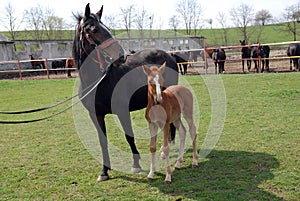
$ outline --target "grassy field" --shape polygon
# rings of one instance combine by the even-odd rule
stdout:
[[[9,125],[0,125],[0,200],[248,200],[280,200],[295,201],[300,199],[300,186],[299,182],[300,172],[300,88],[300,73],[289,73],[252,74],[242,75],[222,75],[226,96],[226,115],[223,132],[217,144],[207,157],[199,159],[199,166],[196,170],[191,168],[192,154],[190,146],[185,155],[185,161],[181,170],[174,171],[172,175],[173,183],[167,187],[163,184],[164,170],[159,170],[152,183],[147,180],[147,171],[137,175],[130,174],[115,170],[110,171],[111,180],[101,183],[95,182],[101,169],[101,164],[88,151],[80,139],[76,131],[72,110],[50,119],[37,123]],[[0,80],[0,94],[1,100],[0,111],[30,109],[50,105],[72,96],[75,79],[51,80]],[[198,143],[199,151],[206,135],[212,114],[212,103],[209,91],[206,84],[207,77],[196,75],[181,77],[191,87],[198,102],[201,115],[199,121],[198,136]],[[116,125],[111,114],[107,119],[108,138],[117,146],[128,148],[125,138],[121,130]],[[9,117],[5,115],[0,115],[0,120],[15,120],[30,119],[48,115],[61,110],[63,106],[54,110],[33,114]],[[134,123],[144,128],[147,134],[147,125],[144,119],[144,110],[131,113]],[[136,139],[137,145],[141,153],[149,153],[148,140]],[[213,79],[216,75],[208,75]],[[125,168],[129,170],[130,166]]]
[[[253,44],[258,42],[263,43],[272,43],[288,41],[294,41],[292,33],[286,31],[287,29],[287,24],[283,23],[281,24],[274,24],[266,25],[261,28],[257,26],[249,26],[248,29],[249,40],[248,43]],[[210,29],[203,29],[197,30],[196,36],[203,36],[206,38],[205,42],[208,47],[219,45],[239,45],[239,40],[245,39],[241,33],[238,28],[226,28],[227,34],[227,44],[225,42],[224,37],[224,33],[223,29],[217,28]],[[181,37],[186,35],[186,31],[183,29],[179,29],[176,34],[173,30],[152,30],[150,34],[150,30],[144,30],[143,35],[144,38],[159,38],[181,36]],[[63,39],[66,40],[72,40],[74,36],[74,30],[61,30],[57,31],[56,36],[60,36],[52,39],[57,40]],[[16,36],[16,40],[30,40],[34,39],[33,31],[18,31]],[[111,30],[111,33],[117,38],[128,38],[126,31],[121,29]],[[141,36],[140,32],[134,29],[130,31],[131,38],[140,38]],[[10,34],[6,31],[2,31],[1,33],[10,39]],[[300,24],[297,22],[297,31],[300,27]],[[45,33],[43,38],[43,40],[47,40]],[[261,35],[260,33],[259,29],[262,29]],[[195,35],[193,31],[192,36]]]

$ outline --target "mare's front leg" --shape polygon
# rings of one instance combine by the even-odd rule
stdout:
[[[109,179],[108,170],[110,170],[111,169],[109,153],[108,152],[108,143],[106,133],[106,128],[104,119],[105,117],[104,115],[100,115],[96,116],[96,114],[92,113],[90,113],[90,117],[97,130],[101,148],[102,152],[103,162],[103,168],[97,180],[99,182],[104,181]]]
[[[153,180],[155,171],[156,171],[156,143],[158,130],[158,126],[153,123],[149,123],[149,128],[151,137],[150,140],[150,144],[151,160],[150,171],[147,178],[149,179],[147,180]]]
[[[141,171],[141,167],[139,163],[140,157],[140,155],[136,147],[135,142],[134,135],[132,127],[130,115],[129,111],[124,111],[118,114],[118,116],[119,120],[125,133],[126,139],[128,143],[130,146],[133,156],[133,165],[131,169],[131,172],[134,173],[138,173]]]

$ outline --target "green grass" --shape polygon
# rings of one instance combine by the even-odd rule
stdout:
[[[197,30],[197,36],[203,36],[207,39],[205,40],[206,46],[210,47],[218,45],[239,45],[239,40],[244,39],[240,31],[236,28],[227,28],[227,35],[228,39],[227,44],[225,44],[223,30],[219,28],[215,28],[213,29],[205,29]],[[262,43],[272,43],[288,41],[293,41],[293,35],[286,31],[286,24],[282,23],[278,24],[272,24],[263,26],[263,30],[259,41]],[[162,37],[160,38],[169,37],[175,37],[174,31],[170,30],[152,30],[150,35],[150,30],[144,30],[144,37],[146,38],[151,37],[155,38]],[[249,40],[249,44],[257,43],[260,28],[256,26],[249,26],[248,29]],[[18,31],[16,38],[18,40],[30,40],[34,39],[33,31]],[[60,30],[58,34],[61,38],[54,38],[57,39],[72,40],[74,36],[74,30]],[[116,30],[111,30],[111,33],[118,38],[128,38],[126,31],[121,29]],[[141,36],[139,31],[134,29],[130,31],[131,38],[140,38]],[[186,32],[184,29],[180,29],[176,35],[179,36],[185,36]],[[1,32],[10,39],[10,34],[6,31]],[[299,30],[300,24],[297,22],[297,30]],[[44,34],[43,40],[48,40]],[[194,32],[192,32],[192,36],[195,36]]]
[[[72,110],[42,122],[37,123],[10,125],[0,125],[0,200],[178,200],[282,200],[295,201],[300,199],[299,177],[300,139],[300,73],[271,73],[269,74],[221,75],[226,93],[226,115],[225,124],[221,137],[211,153],[204,159],[199,159],[199,166],[196,170],[191,168],[192,153],[190,148],[185,154],[185,160],[181,170],[172,172],[173,183],[168,186],[163,185],[164,175],[164,170],[159,170],[152,183],[147,180],[147,172],[135,175],[115,170],[110,171],[111,180],[101,183],[95,182],[101,169],[101,164],[89,153],[80,140],[74,125]],[[62,80],[0,80],[0,111],[28,109],[50,105],[71,96],[73,91],[74,79]],[[207,131],[212,113],[209,93],[202,76],[193,75],[184,77],[191,87],[198,102],[201,113],[198,131],[198,143],[199,151]],[[123,134],[109,115],[107,121],[108,138],[116,145],[124,149],[129,149]],[[49,111],[10,118],[5,115],[0,115],[1,120],[14,120],[35,118],[50,114],[64,107]],[[148,132],[144,116],[144,110],[132,113],[133,122]],[[147,140],[137,138],[137,145],[141,153],[148,153],[149,147]],[[129,170],[130,166],[124,168]]]

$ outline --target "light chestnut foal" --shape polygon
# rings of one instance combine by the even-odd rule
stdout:
[[[186,135],[186,130],[181,120],[181,113],[189,125],[189,130],[193,143],[193,160],[192,167],[198,167],[198,158],[196,142],[197,133],[196,132],[196,128],[193,119],[193,96],[190,90],[183,86],[175,85],[169,87],[162,91],[164,80],[162,75],[166,67],[166,62],[159,68],[156,66],[147,67],[143,64],[143,72],[147,75],[148,83],[148,103],[145,116],[148,122],[151,137],[150,142],[150,150],[152,157],[150,171],[148,175],[149,180],[153,179],[156,168],[156,141],[159,128],[163,130],[164,136],[163,145],[160,150],[161,152],[161,159],[166,159],[166,171],[165,184],[171,183],[171,170],[169,158],[170,147],[168,141],[169,133],[169,127],[170,123],[174,123],[175,126],[179,133],[180,139],[180,144],[179,155],[175,165],[175,169],[179,169],[181,164],[183,161],[184,148]]]

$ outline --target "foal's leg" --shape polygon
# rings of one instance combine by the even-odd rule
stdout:
[[[132,173],[139,173],[141,170],[141,166],[139,165],[140,155],[136,147],[135,142],[134,135],[133,131],[130,117],[130,113],[127,111],[122,112],[124,113],[119,113],[118,116],[119,119],[123,129],[125,133],[126,139],[129,144],[133,155],[133,159],[134,161],[131,170]]]
[[[165,184],[170,184],[171,182],[171,170],[169,156],[170,148],[168,143],[169,131],[169,123],[166,123],[163,130],[164,132],[164,143],[160,150],[165,157],[166,161],[166,171]]]
[[[108,150],[108,145],[106,133],[106,128],[104,118],[105,118],[104,114],[103,116],[97,116],[93,113],[90,113],[90,117],[93,122],[93,123],[97,130],[101,148],[102,152],[103,162],[103,168],[97,180],[99,182],[104,181],[109,179],[108,171],[111,168],[109,155]]]
[[[158,126],[152,123],[149,123],[149,128],[151,137],[150,140],[150,147],[151,157],[151,162],[150,171],[148,175],[148,179],[151,180],[153,179],[155,171],[156,171],[156,142],[158,130]]]
[[[192,167],[194,168],[198,166],[198,160],[197,143],[197,134],[195,125],[193,120],[193,116],[191,114],[191,117],[186,119],[187,122],[189,126],[189,130],[192,141],[193,147],[193,160]]]
[[[185,144],[186,134],[186,130],[181,120],[180,119],[175,122],[175,125],[178,130],[179,135],[180,139],[180,143],[179,154],[175,165],[175,169],[180,169],[181,164],[183,161],[184,150]]]
[[[188,124],[189,128],[190,135],[192,140],[193,148],[193,160],[192,167],[194,168],[198,166],[198,160],[197,143],[197,136],[196,127],[194,123],[193,116],[193,107],[186,107],[184,111],[184,117]]]

